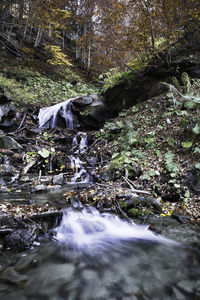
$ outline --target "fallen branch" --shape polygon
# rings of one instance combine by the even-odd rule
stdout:
[[[54,210],[56,211],[52,211],[36,214],[34,214],[28,217],[27,218],[27,219],[32,221],[40,219],[42,219],[50,217],[61,217],[63,216],[63,212],[62,210],[58,211],[60,210]],[[23,219],[26,220],[26,217]]]
[[[37,159],[33,159],[35,160],[32,160],[22,169],[21,176],[26,175],[31,168],[37,163]]]
[[[125,182],[130,186],[132,192],[135,193],[140,194],[151,195],[151,193],[147,191],[141,190],[139,190],[135,189],[131,180],[125,177],[122,177]]]
[[[123,217],[126,221],[130,223],[135,224],[127,215],[121,208],[119,202],[116,200],[115,199],[114,203],[117,210]]]

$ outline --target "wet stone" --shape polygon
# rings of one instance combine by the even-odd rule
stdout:
[[[24,256],[20,258],[15,266],[16,271],[21,272],[27,271],[30,270],[30,269],[38,264],[38,261],[37,256],[29,254],[28,256]]]
[[[176,285],[180,288],[180,289],[185,291],[189,293],[192,293],[194,289],[195,284],[196,283],[188,280],[183,280],[181,281]]]
[[[0,187],[0,193],[8,193],[9,191],[10,190],[6,187]]]
[[[14,230],[13,232],[5,236],[5,237],[3,241],[4,248],[9,249],[14,249],[23,250],[30,247],[32,245],[36,238],[38,234],[38,230],[36,226],[28,226],[27,228],[19,229]]]
[[[1,277],[0,275],[1,280],[18,285],[23,285],[27,280],[28,279],[27,276],[21,275],[13,268],[15,267],[8,267],[8,268],[3,271],[5,272],[2,272]]]
[[[57,185],[53,186],[47,186],[48,191],[52,193],[60,192],[60,191],[62,187],[61,185]]]
[[[0,292],[1,292],[5,291],[9,289],[8,285],[7,285],[3,283],[1,284],[0,285]]]
[[[52,180],[52,176],[41,176],[40,181],[42,183],[50,183]]]
[[[22,149],[22,146],[18,143],[12,138],[8,136],[3,136],[5,137],[0,137],[0,148],[7,149]]]
[[[61,173],[59,174],[54,176],[53,179],[53,184],[56,185],[62,185],[64,180],[64,176],[63,173]]]
[[[14,168],[15,167],[9,164],[1,164],[0,167],[0,174],[4,176],[7,175],[14,175],[16,173],[16,169]]]
[[[175,295],[177,300],[187,300],[188,299],[187,296],[184,295],[183,292],[181,292],[178,288],[174,287],[173,286],[173,291]]]
[[[3,185],[4,187],[5,183],[4,181],[1,177],[0,179],[0,185],[2,186]]]
[[[96,156],[92,156],[92,157],[86,159],[87,163],[91,165],[91,166],[95,166],[97,163],[97,157]]]
[[[74,265],[68,263],[64,264],[57,264],[51,263],[53,264],[46,265],[46,268],[39,269],[35,271],[29,283],[29,295],[34,295],[35,298],[37,295],[47,297],[52,297],[55,293],[62,285],[66,285],[67,283],[71,282],[73,278],[73,274],[75,269]],[[39,277],[41,280],[40,289],[38,289],[37,283]],[[40,298],[43,299],[47,299],[45,298]]]
[[[42,192],[47,190],[47,186],[43,184],[39,184],[41,185],[38,185],[31,187],[31,191],[32,193],[37,192]]]

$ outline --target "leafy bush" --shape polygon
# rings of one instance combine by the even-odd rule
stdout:
[[[174,162],[175,155],[170,151],[168,151],[165,155],[165,166],[167,170],[170,174],[171,177],[176,177],[177,173],[178,173],[179,169],[178,165]]]
[[[125,80],[129,81],[129,80],[133,79],[135,75],[133,74],[131,70],[123,72],[119,72],[117,68],[113,68],[108,71],[100,75],[99,78],[101,81],[103,78],[103,82],[104,84],[102,90],[102,92],[104,92],[108,89],[119,83],[120,81]]]

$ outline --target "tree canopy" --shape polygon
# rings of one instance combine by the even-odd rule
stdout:
[[[73,48],[75,53],[76,59],[80,61],[83,67],[89,70],[91,68],[99,71],[103,71],[113,67],[136,69],[147,64],[153,56],[157,55],[162,50],[170,47],[186,33],[187,24],[193,19],[199,21],[200,17],[199,1],[195,0],[109,0],[85,0],[81,1],[77,0],[36,0],[32,1],[28,0],[2,0],[0,4],[0,42],[1,46],[9,48],[12,52],[18,52],[21,46],[29,44],[36,49],[42,44],[47,46],[52,45],[65,49],[70,44]],[[57,48],[50,48],[55,54]],[[60,55],[59,48],[56,55]],[[62,58],[67,62],[69,60]]]

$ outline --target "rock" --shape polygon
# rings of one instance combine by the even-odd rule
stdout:
[[[96,166],[98,160],[97,156],[94,156],[86,158],[87,163],[91,166],[93,167]]]
[[[0,193],[8,193],[10,190],[6,187],[0,187]]]
[[[47,190],[47,186],[43,184],[39,184],[41,185],[32,186],[31,189],[31,191],[32,193],[37,192],[42,192]]]
[[[132,208],[143,207],[148,207],[152,206],[157,211],[162,211],[162,206],[160,202],[156,199],[155,198],[151,198],[135,196],[130,194],[131,195],[125,195],[122,197],[123,195],[117,195],[117,198],[125,198],[125,201],[121,203],[122,208],[128,210]]]
[[[0,186],[5,186],[6,185],[3,179],[1,177],[0,179]]]
[[[192,293],[194,290],[195,285],[195,281],[191,280],[184,280],[180,281],[177,285],[180,289],[180,290],[185,291],[188,293]]]
[[[41,176],[40,178],[40,182],[43,183],[50,184],[52,180],[52,176]]]
[[[54,176],[53,179],[53,184],[56,185],[62,185],[64,180],[64,176],[63,173],[61,173],[59,174]]]
[[[76,210],[79,211],[81,211],[83,209],[83,205],[82,204],[77,196],[73,196],[71,199],[71,207]]]
[[[28,254],[30,255],[20,257],[20,258],[16,265],[15,266],[16,271],[19,272],[24,272],[29,270],[38,264],[38,261],[37,256],[33,254]]]
[[[113,175],[111,171],[112,170],[107,169],[109,170],[105,170],[99,174],[100,179],[106,182],[110,181],[113,177]]]
[[[93,95],[89,95],[87,96],[83,96],[74,100],[73,103],[74,105],[78,107],[82,107],[88,105],[90,105],[93,101]]]
[[[22,285],[26,282],[28,278],[26,276],[22,275],[21,275],[17,272],[16,271],[14,268],[15,267],[7,267],[9,268],[5,269],[0,278],[4,281],[10,283],[18,285]]]
[[[32,245],[36,238],[38,234],[38,228],[35,226],[28,226],[25,228],[13,230],[13,232],[5,236],[5,237],[3,240],[3,245],[5,249],[12,249],[23,250],[28,248]]]
[[[7,96],[3,94],[4,95],[0,95],[0,126],[4,126],[6,127],[11,126],[14,122],[14,118],[16,114],[16,107]]]
[[[28,285],[28,295],[28,299],[56,299],[59,297],[55,296],[55,292],[58,288],[59,287],[63,285],[67,285],[72,282],[73,278],[73,274],[75,271],[75,266],[69,263],[48,263],[45,268],[43,267],[36,269],[34,273],[33,271],[33,276],[31,276]],[[40,287],[39,289],[38,287],[38,278],[41,278]]]
[[[48,191],[53,193],[58,192],[60,191],[62,187],[60,186],[62,185],[57,185],[53,186],[49,186],[47,187]]]
[[[0,284],[0,292],[1,292],[5,291],[9,289],[9,286],[5,284],[1,283],[3,284]]]
[[[0,164],[0,174],[3,176],[9,175],[12,176],[18,171],[14,168],[15,167],[9,164]]]
[[[4,137],[0,137],[0,148],[3,149],[23,149],[21,145],[17,143],[14,139],[8,136],[2,136]]]

